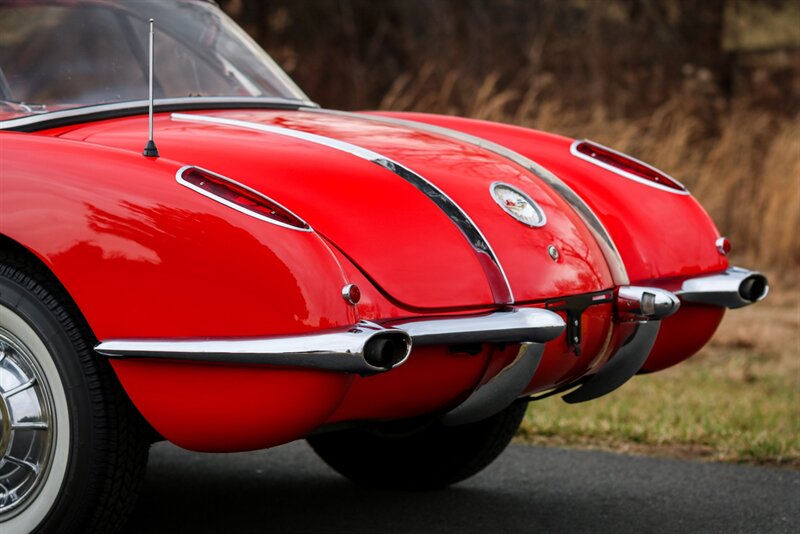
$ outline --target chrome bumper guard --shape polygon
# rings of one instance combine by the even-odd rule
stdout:
[[[584,381],[575,389],[561,398],[570,404],[588,401],[605,395],[619,388],[637,373],[645,363],[654,345],[660,328],[661,320],[675,313],[680,308],[680,301],[676,295],[668,291],[658,288],[635,286],[624,286],[619,289],[617,296],[617,320],[636,323],[636,330],[620,349],[594,374]]]
[[[734,309],[746,306],[764,299],[770,290],[767,278],[761,273],[737,267],[731,267],[723,273],[698,277],[685,280],[676,294],[685,302],[718,306]]]

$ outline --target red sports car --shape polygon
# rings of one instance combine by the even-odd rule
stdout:
[[[108,532],[124,521],[144,471],[149,443],[162,438],[195,451],[241,451],[271,447],[302,438],[336,471],[359,483],[409,489],[442,486],[466,479],[494,461],[514,434],[530,400],[558,393],[571,404],[606,395],[638,373],[658,371],[686,359],[708,342],[726,311],[766,297],[766,277],[728,264],[729,243],[682,184],[655,168],[596,143],[511,126],[453,117],[406,113],[351,113],[318,108],[212,1],[0,0],[0,532]]]

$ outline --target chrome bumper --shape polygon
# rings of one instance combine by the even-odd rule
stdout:
[[[256,364],[305,368],[364,374],[371,374],[385,371],[404,363],[411,351],[411,338],[404,332],[364,321],[350,328],[302,335],[261,338],[198,340],[110,340],[101,343],[94,348],[98,354],[112,358],[149,358],[237,364]]]
[[[464,316],[449,318],[418,319],[388,323],[393,327],[405,331],[411,337],[414,345],[485,343],[520,343],[525,342],[544,343],[558,337],[564,330],[566,325],[563,319],[555,313],[546,310],[534,308],[512,308],[508,310],[475,316]]]
[[[766,277],[760,273],[732,266],[723,273],[691,278],[684,281],[678,291],[672,292],[653,288],[623,287],[619,289],[617,303],[617,315],[620,320],[632,319],[637,322],[637,329],[628,341],[595,373],[562,399],[569,403],[577,403],[600,397],[618,388],[638,372],[647,359],[655,343],[660,326],[660,320],[678,309],[680,302],[703,304],[731,308],[740,308],[764,299],[768,295],[769,287]]]
[[[351,328],[293,336],[239,339],[189,340],[107,340],[94,347],[97,354],[112,358],[150,358],[238,364],[258,364],[354,373],[365,375],[387,371],[402,364],[409,355],[412,345],[471,343],[544,343],[557,337],[564,331],[565,323],[557,314],[546,310],[523,308],[474,316],[399,321],[385,326],[363,321]]]
[[[682,300],[686,302],[719,306],[734,309],[749,305],[764,299],[770,290],[767,278],[760,273],[737,267],[732,267],[721,273],[688,279],[683,282],[681,288],[674,293]]]

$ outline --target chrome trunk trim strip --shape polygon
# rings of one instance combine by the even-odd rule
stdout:
[[[470,244],[484,269],[496,304],[513,304],[514,299],[511,287],[500,262],[484,235],[463,209],[442,191],[425,178],[399,163],[383,155],[362,147],[328,137],[292,129],[233,119],[195,114],[173,113],[172,120],[179,121],[203,123],[251,130],[298,139],[324,146],[347,153],[383,167],[413,185],[439,207],[458,228]]]
[[[257,364],[353,373],[365,375],[386,371],[400,365],[407,359],[411,349],[411,340],[405,332],[382,327],[373,323],[363,321],[347,329],[311,333],[302,335],[236,339],[161,340],[151,339],[107,340],[94,347],[97,353],[110,358],[150,358],[233,364]]]
[[[733,309],[746,306],[765,299],[769,292],[769,284],[767,278],[761,273],[737,267],[732,267],[721,273],[686,279],[679,290],[675,292],[681,300],[686,302],[719,306]]]
[[[499,155],[522,167],[547,184],[571,206],[591,231],[602,251],[616,285],[626,285],[630,283],[624,264],[618,250],[609,233],[592,210],[578,194],[546,168],[518,153],[494,142],[469,134],[447,128],[410,120],[367,114],[347,112],[320,108],[308,108],[303,111],[334,115],[406,127],[454,139],[474,145]]]

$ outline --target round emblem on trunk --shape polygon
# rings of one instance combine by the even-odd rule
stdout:
[[[540,206],[526,194],[518,189],[508,184],[496,182],[491,185],[490,189],[492,196],[497,204],[507,213],[520,222],[531,227],[541,227],[545,225],[546,221],[546,215]]]

